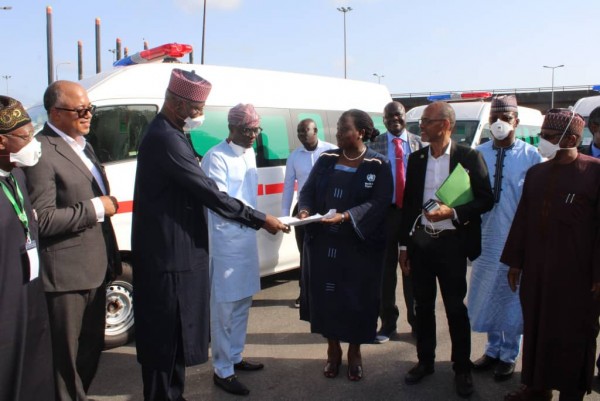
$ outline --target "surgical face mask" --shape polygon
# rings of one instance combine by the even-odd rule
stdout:
[[[494,138],[498,140],[502,140],[506,138],[510,133],[510,132],[514,130],[513,126],[510,123],[497,119],[497,121],[490,125],[490,131]]]
[[[29,167],[34,166],[38,162],[42,152],[41,149],[41,143],[36,140],[37,139],[32,139],[29,143],[16,153],[10,153],[10,161],[18,167]]]
[[[185,124],[183,128],[184,130],[185,131],[190,131],[201,126],[204,122],[205,118],[204,115],[203,115],[193,118],[188,117],[184,120]]]
[[[572,115],[565,129],[556,144],[554,144],[545,139],[541,137],[538,145],[538,150],[542,157],[544,157],[550,160],[555,157],[558,150],[563,149],[576,149],[574,148],[561,148],[560,143],[563,139],[576,113],[571,109]]]
[[[560,148],[559,144],[553,144],[550,142],[542,138],[540,138],[538,145],[538,150],[541,156],[548,159],[553,159]],[[562,135],[561,138],[562,140]]]

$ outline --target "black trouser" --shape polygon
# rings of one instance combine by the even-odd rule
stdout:
[[[295,237],[300,256],[300,267],[298,270],[298,280],[300,286],[301,280],[300,281],[301,274],[302,263],[303,255],[303,245],[304,241],[305,229],[303,226],[295,226],[294,229]],[[298,212],[298,205],[297,202],[293,209],[292,214],[294,216],[296,216]]]
[[[56,388],[56,400],[86,400],[86,394],[96,373],[100,357],[104,344],[104,339],[106,304],[106,287],[103,283],[100,287],[94,289],[68,292],[46,292],[46,298],[49,312],[55,384]]]
[[[426,364],[433,364],[435,359],[436,337],[435,304],[437,291],[436,278],[439,283],[447,317],[452,345],[452,353],[451,357],[454,371],[458,373],[468,372],[471,368],[470,353],[471,349],[470,324],[466,306],[464,300],[467,291],[466,274],[466,259],[461,242],[455,230],[442,232],[439,238],[435,239],[428,236],[422,229],[418,229],[413,235],[414,249],[410,256],[411,274],[413,278],[417,327],[417,350],[419,362]]]
[[[402,214],[402,210],[391,205],[386,214],[386,248],[384,262],[381,302],[380,310],[381,326],[381,330],[388,332],[396,331],[397,326],[397,322],[399,315],[399,310],[396,304],[396,289],[398,278],[398,241]],[[404,299],[407,311],[407,320],[411,327],[415,327],[416,322],[414,310],[414,304],[412,278],[409,276],[402,276],[402,280]]]
[[[154,367],[142,364],[143,393],[145,401],[180,401],[184,400],[183,396],[185,381],[185,362],[183,354],[183,350],[181,326],[179,321],[177,332],[177,341],[176,348],[171,365],[159,368]]]

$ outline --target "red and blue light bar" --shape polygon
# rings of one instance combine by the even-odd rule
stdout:
[[[471,92],[467,93],[457,92],[452,93],[428,96],[430,97],[426,98],[430,101],[448,101],[469,100],[484,99],[492,97],[492,92]]]
[[[186,54],[190,53],[193,49],[191,45],[174,43],[166,44],[150,49],[144,50],[124,58],[113,63],[113,66],[124,66],[154,62],[159,62],[168,57],[178,58],[182,57]]]

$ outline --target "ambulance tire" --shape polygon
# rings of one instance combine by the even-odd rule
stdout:
[[[115,348],[126,344],[134,339],[134,321],[133,302],[132,269],[130,264],[126,262],[122,262],[122,274],[107,285],[106,310],[106,321],[104,347],[106,349]]]

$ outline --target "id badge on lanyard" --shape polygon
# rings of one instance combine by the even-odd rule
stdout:
[[[39,256],[36,241],[28,238],[25,247],[27,254],[29,262],[29,281],[33,280],[39,276]]]
[[[0,185],[13,208],[24,229],[26,238],[25,249],[27,254],[29,265],[29,282],[39,276],[39,258],[36,241],[31,239],[28,220],[24,205],[24,198],[17,182],[11,174],[10,178],[15,188],[15,191],[18,197],[18,203],[4,182],[0,181]]]

